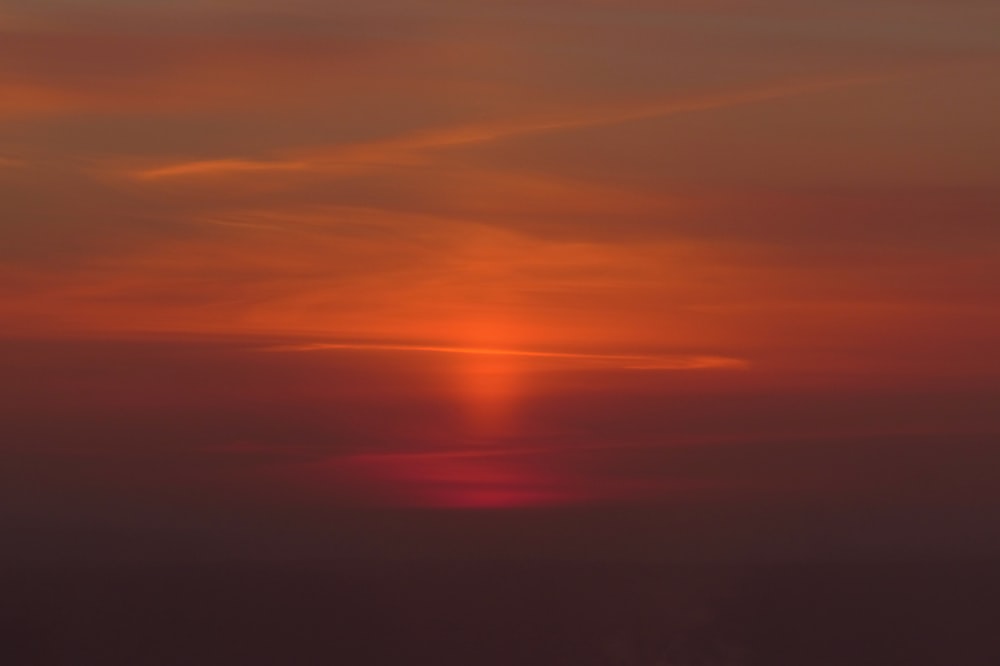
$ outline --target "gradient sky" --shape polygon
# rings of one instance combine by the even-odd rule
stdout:
[[[177,550],[233,554],[249,543],[269,555],[429,552],[626,555],[879,549],[975,552],[1000,545],[987,533],[1000,499],[994,486],[1000,399],[1000,7],[987,0],[710,1],[290,0],[5,0],[0,3],[0,307],[2,522],[31,557]]]

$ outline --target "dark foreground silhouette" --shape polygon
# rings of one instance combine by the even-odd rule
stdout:
[[[995,665],[1000,663],[1000,568],[992,563],[860,564],[796,564],[740,566],[532,563],[439,562],[435,563],[302,563],[182,565],[5,566],[2,579],[0,663],[11,666],[168,665],[213,666],[414,664],[480,666],[639,665],[684,666]]]

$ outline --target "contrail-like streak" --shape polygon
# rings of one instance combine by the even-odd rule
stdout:
[[[724,92],[615,108],[603,108],[552,118],[523,119],[516,121],[462,126],[417,132],[388,139],[358,144],[291,152],[273,159],[223,159],[183,162],[134,171],[130,175],[137,180],[153,181],[167,178],[213,176],[247,173],[308,171],[338,174],[387,166],[423,162],[422,154],[428,151],[489,143],[522,136],[620,124],[626,122],[722,108],[733,107],[880,82],[894,78],[899,75],[879,74],[777,84],[758,88]]]
[[[267,351],[288,352],[311,352],[331,350],[371,351],[454,354],[488,356],[505,356],[573,360],[611,364],[627,369],[658,370],[723,369],[742,369],[750,366],[746,360],[730,357],[706,355],[679,355],[675,356],[578,353],[450,346],[362,343],[307,343],[303,344],[268,347]]]

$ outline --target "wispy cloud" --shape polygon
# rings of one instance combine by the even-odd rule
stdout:
[[[432,151],[486,144],[526,136],[621,124],[628,122],[751,104],[876,83],[893,77],[884,74],[779,83],[773,85],[642,103],[589,109],[557,115],[459,126],[414,132],[387,139],[356,144],[295,151],[260,160],[234,158],[177,162],[133,170],[130,175],[137,180],[212,177],[279,171],[317,171],[331,174],[356,172],[381,167],[426,163]]]
[[[136,177],[141,180],[154,180],[166,178],[209,176],[216,174],[225,174],[255,172],[292,171],[307,169],[310,165],[306,162],[266,161],[260,161],[233,159],[222,159],[179,163],[159,168],[143,170],[136,173]]]
[[[267,351],[282,352],[362,351],[400,352],[519,357],[581,362],[590,365],[612,366],[624,369],[649,370],[745,369],[749,367],[749,362],[743,359],[708,355],[639,355],[560,352],[511,349],[423,345],[362,343],[308,343],[270,347]]]

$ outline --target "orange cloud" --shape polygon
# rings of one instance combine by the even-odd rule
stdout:
[[[584,366],[607,366],[628,369],[655,370],[735,369],[745,369],[750,365],[746,360],[719,356],[687,355],[664,356],[658,355],[597,354],[507,349],[418,345],[341,343],[307,343],[267,348],[271,351],[306,352],[333,350],[376,351],[455,354],[477,356],[521,357],[548,360],[578,362]]]
[[[140,332],[293,336],[308,345],[318,340],[353,341],[373,350],[444,354],[479,362],[486,375],[495,361],[644,369],[739,367],[741,357],[759,358],[762,369],[794,359],[798,366],[832,364],[841,369],[899,364],[912,347],[931,346],[943,364],[984,365],[978,349],[998,326],[989,286],[996,267],[985,248],[979,263],[960,253],[948,261],[931,254],[916,263],[883,263],[874,268],[783,256],[752,244],[681,241],[667,237],[607,242],[543,236],[452,217],[353,207],[298,208],[204,213],[188,237],[162,238],[124,253],[95,256],[50,272],[41,267],[6,267],[1,312],[6,330]],[[834,340],[841,351],[830,356],[815,349],[818,340]],[[482,385],[476,391],[499,391],[499,384]],[[930,275],[940,298],[928,293]],[[963,301],[955,295],[975,287]],[[897,341],[888,349],[887,335]]]
[[[212,160],[183,163],[158,168],[143,170],[136,173],[136,177],[141,180],[154,180],[168,178],[194,176],[210,176],[218,174],[223,174],[286,171],[296,171],[305,169],[310,166],[305,162],[259,161],[228,159],[229,160]]]
[[[628,301],[654,286],[665,274],[683,275],[697,254],[678,246],[646,247],[549,240],[466,221],[366,209],[332,208],[326,209],[217,214],[203,220],[217,230],[184,240],[165,241],[130,254],[93,259],[6,302],[6,309],[20,310],[22,321],[43,316],[61,318],[65,327],[99,329],[285,333],[378,339],[430,340],[442,347],[518,348],[527,345],[548,347],[575,341],[574,345],[605,347],[634,337],[635,312],[611,324],[600,311],[606,306],[629,310]],[[678,342],[677,334],[654,336],[667,346]],[[631,359],[649,365],[650,359]]]

